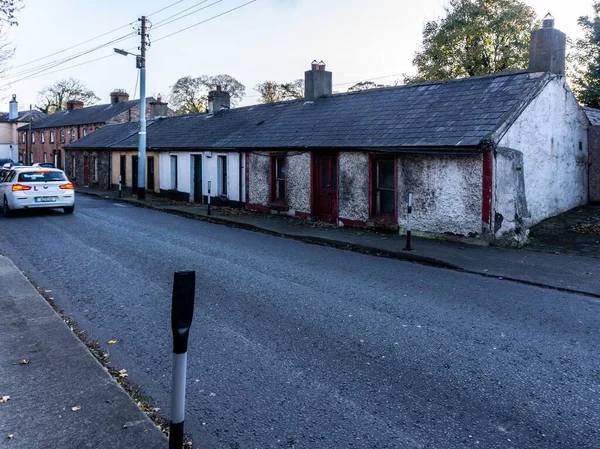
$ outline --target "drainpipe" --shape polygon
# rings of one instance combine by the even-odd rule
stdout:
[[[239,196],[240,208],[242,204],[242,190],[243,170],[242,168],[243,154],[242,152],[239,152]]]

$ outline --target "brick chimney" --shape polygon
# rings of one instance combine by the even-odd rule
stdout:
[[[168,103],[162,101],[162,97],[159,94],[156,100],[149,103],[150,107],[150,118],[153,119],[161,117],[168,117]]]
[[[554,28],[554,17],[549,13],[544,17],[542,28],[532,32],[531,37],[529,60],[529,72],[548,72],[561,75],[565,74],[566,44],[566,34]]]
[[[12,94],[12,99],[9,103],[9,114],[8,119],[11,120],[16,120],[18,117],[18,103],[16,99],[16,95]]]
[[[332,72],[331,72],[325,70],[326,66],[323,61],[319,62],[315,60],[311,63],[311,70],[305,71],[305,99],[308,101],[313,101],[322,96],[332,94]]]
[[[129,95],[125,90],[121,89],[116,89],[116,90],[110,93],[111,103],[111,105],[114,105],[120,102],[128,101],[129,99]]]
[[[67,110],[74,110],[83,108],[84,104],[82,101],[76,100],[71,100],[67,101]]]
[[[208,112],[211,114],[218,112],[222,109],[230,109],[230,93],[223,91],[221,86],[216,86],[216,90],[210,91],[208,95]]]

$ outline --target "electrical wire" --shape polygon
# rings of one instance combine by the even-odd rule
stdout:
[[[185,0],[179,0],[175,2],[152,13],[146,16],[146,17],[150,17],[156,14],[172,7],[179,3],[183,2]]]
[[[173,22],[177,20],[181,19],[197,12],[206,8],[201,8],[200,10],[191,12],[187,14],[182,17],[169,21],[171,19],[182,14],[183,13],[191,9],[193,9],[209,1],[210,0],[203,0],[198,3],[191,6],[158,22],[153,25],[154,30],[155,29]],[[223,1],[219,0],[217,3]],[[208,5],[208,7],[212,5]],[[168,21],[168,23],[164,23]]]
[[[224,12],[189,26],[169,34],[160,37],[154,40],[154,44],[155,43],[162,40],[185,31],[205,23],[232,12],[236,10],[240,9],[257,1],[258,0],[252,0],[243,4]]]

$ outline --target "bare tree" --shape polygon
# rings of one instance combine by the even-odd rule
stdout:
[[[5,71],[6,64],[10,58],[14,55],[14,47],[12,47],[11,43],[6,41],[6,34],[4,28],[18,25],[15,14],[22,8],[22,0],[0,0],[0,74]]]
[[[67,102],[73,100],[81,101],[86,105],[90,105],[96,103],[99,99],[94,92],[88,89],[82,81],[73,78],[69,78],[56,81],[50,85],[44,87],[38,94],[38,103],[42,106],[36,106],[40,111],[49,114],[66,109]]]

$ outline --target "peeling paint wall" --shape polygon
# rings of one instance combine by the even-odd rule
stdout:
[[[398,180],[399,224],[406,226],[408,193],[413,193],[412,230],[420,232],[438,234],[453,234],[463,236],[475,236],[481,234],[482,176],[482,155],[467,156],[403,155],[398,157]]]
[[[364,152],[341,152],[339,156],[339,217],[359,221],[367,221],[369,217],[369,165],[368,154]]]
[[[549,82],[540,93],[526,108],[498,143],[498,147],[512,148],[523,153],[524,188],[527,195],[529,217],[524,217],[523,226],[529,227],[544,219],[555,215],[587,202],[588,195],[587,184],[588,143],[587,134],[588,121],[567,85],[564,78],[558,77]],[[497,196],[496,211],[511,207],[503,204],[503,196]]]
[[[311,213],[311,155],[308,151],[304,153],[289,153],[287,157],[287,197],[290,215],[294,215],[296,211]]]
[[[494,178],[494,197],[493,202],[495,206],[494,215],[494,235],[497,241],[513,244],[518,246],[526,241],[528,232],[523,226],[526,219],[530,218],[528,207],[523,168],[523,152],[507,148],[498,148],[495,155]]]

